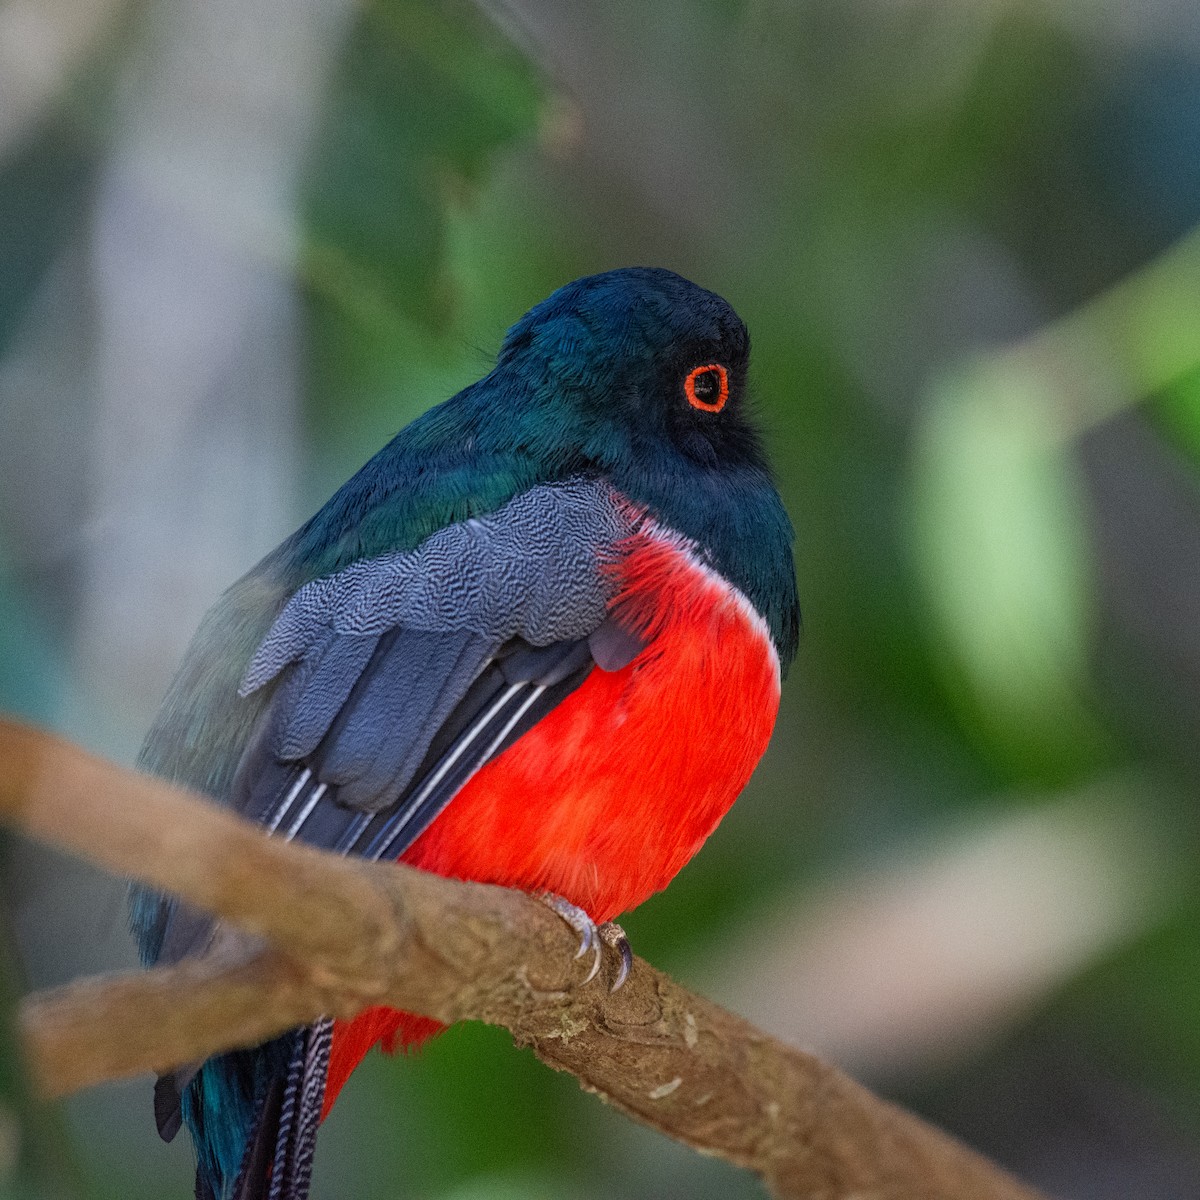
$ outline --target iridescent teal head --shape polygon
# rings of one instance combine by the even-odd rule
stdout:
[[[558,406],[569,406],[588,428],[588,450],[601,460],[635,447],[638,453],[678,453],[704,466],[763,462],[758,441],[746,417],[744,400],[750,340],[745,325],[725,300],[664,268],[626,268],[575,280],[529,311],[509,332],[498,357],[497,373],[518,375],[534,386],[539,396]],[[606,454],[604,436],[613,440]]]

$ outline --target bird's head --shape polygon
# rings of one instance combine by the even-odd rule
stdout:
[[[498,359],[498,372],[520,376],[565,437],[575,434],[588,457],[600,462],[630,455],[680,455],[702,467],[761,462],[761,449],[745,413],[745,390],[750,340],[745,326],[725,300],[669,271],[655,268],[625,268],[575,280],[532,309],[508,333]]]

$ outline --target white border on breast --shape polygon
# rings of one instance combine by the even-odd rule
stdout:
[[[639,531],[649,537],[665,543],[686,556],[688,563],[707,579],[720,587],[732,600],[750,626],[758,635],[767,649],[774,665],[777,687],[781,687],[781,670],[779,656],[766,621],[746,595],[741,590],[703,560],[703,552],[697,542],[646,514],[642,519]]]

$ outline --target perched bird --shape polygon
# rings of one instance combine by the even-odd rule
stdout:
[[[491,373],[404,428],[295,533],[228,590],[203,621],[142,750],[141,766],[228,803],[275,834],[333,850],[541,893],[598,949],[597,928],[662,888],[696,852],[741,791],[768,743],[799,629],[790,526],[747,409],[748,331],[725,300],[663,269],[629,268],[576,280],[535,307],[508,332]],[[160,1079],[154,1101],[160,1132],[169,1139],[185,1123],[196,1146],[198,1200],[304,1200],[317,1128],[352,1070],[373,1045],[412,1045],[441,1029],[431,1020],[377,1007],[350,1021],[322,1021],[251,1050],[227,1053]],[[217,935],[209,919],[156,894],[135,893],[132,921],[147,964],[203,950]],[[623,979],[629,950],[617,926],[600,927],[625,960],[614,971]]]

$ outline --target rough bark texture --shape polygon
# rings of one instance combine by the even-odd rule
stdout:
[[[98,1082],[165,1068],[264,1038],[324,1014],[347,1015],[380,1001],[446,1021],[476,1019],[503,1026],[551,1067],[574,1074],[584,1087],[639,1121],[687,1144],[754,1170],[775,1196],[809,1200],[1036,1200],[1036,1194],[942,1133],[865,1090],[835,1069],[762,1033],[731,1013],[685,990],[640,959],[618,993],[606,990],[615,962],[582,987],[586,964],[574,959],[575,937],[549,910],[518,892],[443,879],[402,867],[364,864],[281,842],[200,798],[92,757],[69,743],[14,723],[0,721],[0,818],[25,832],[122,874],[173,892],[236,926],[209,957],[147,972],[86,980],[26,999],[20,1017],[31,1071],[45,1094],[60,1095]]]

